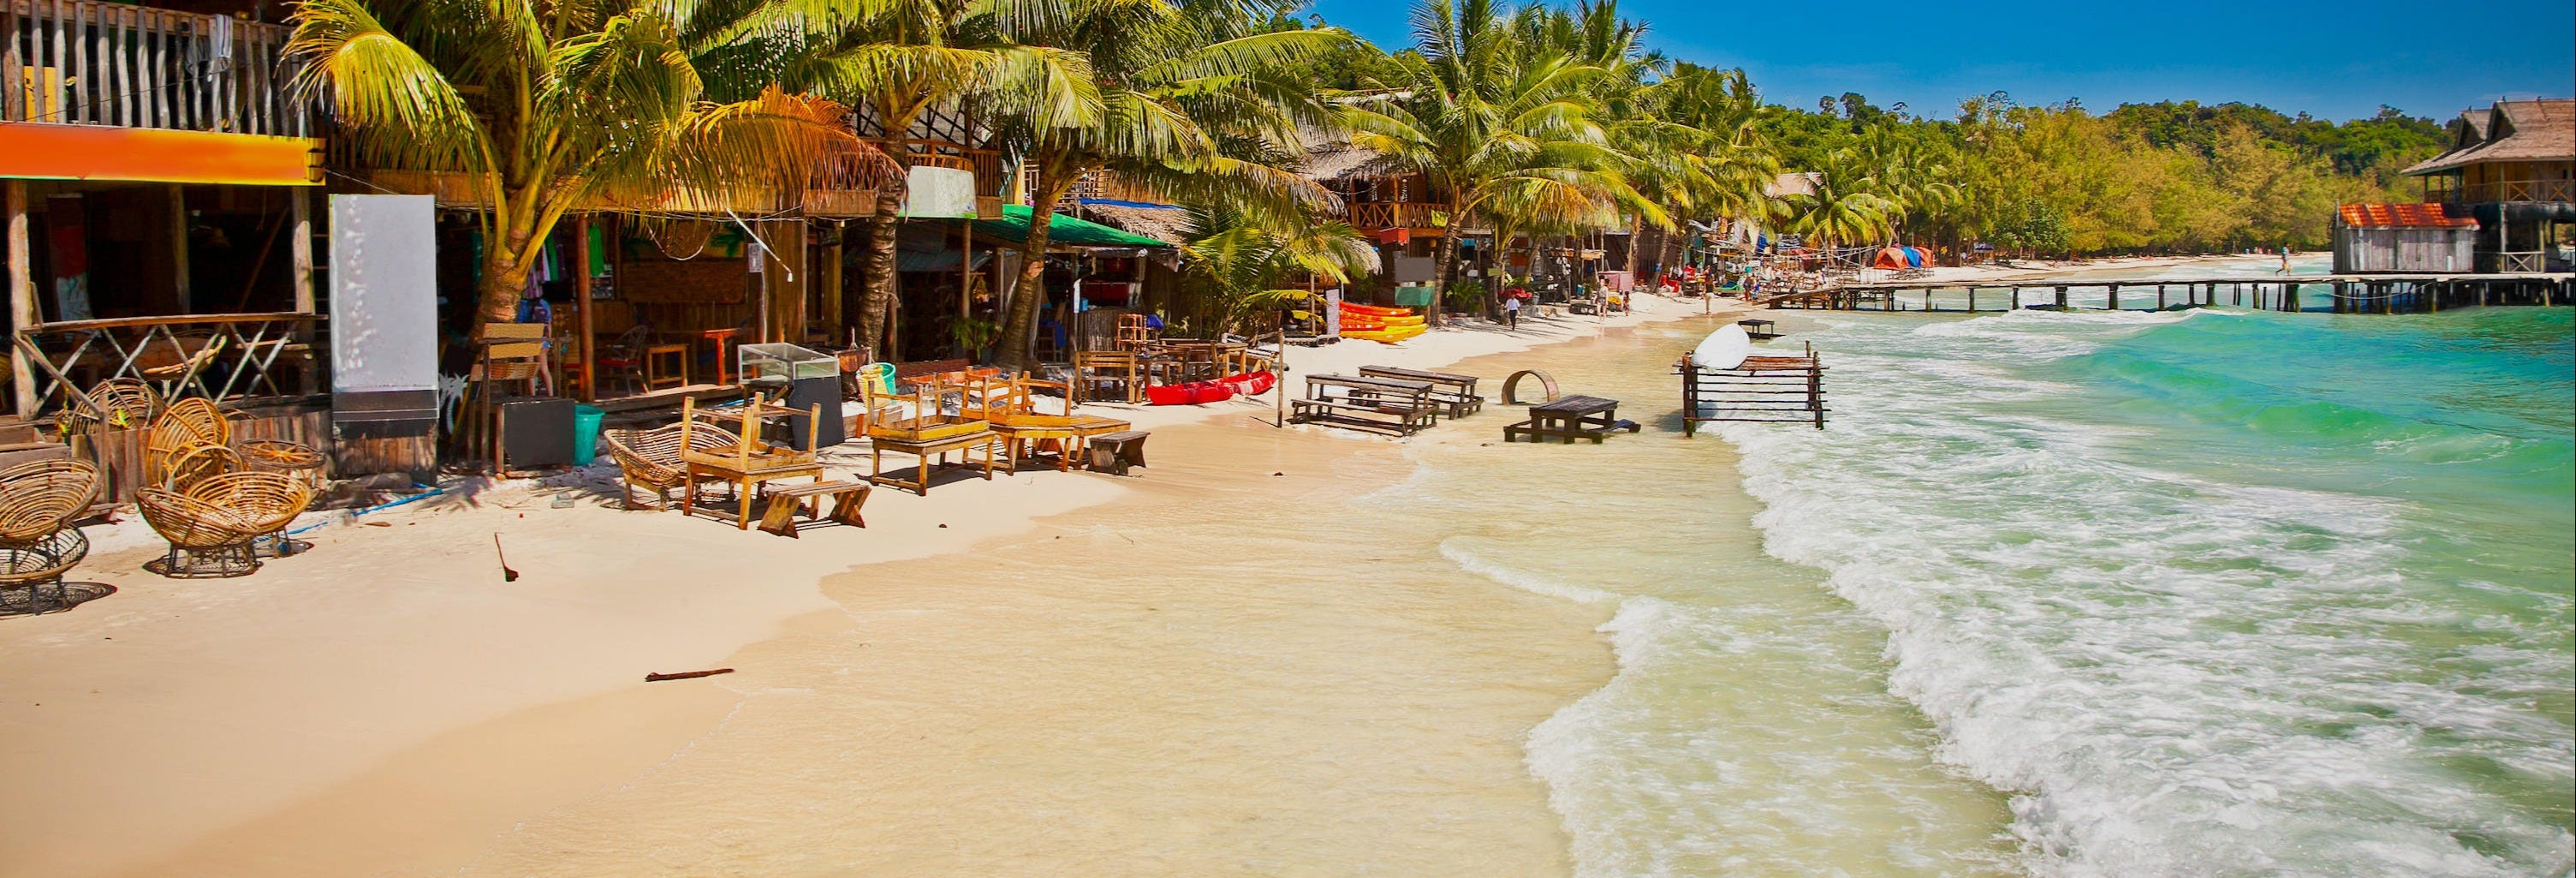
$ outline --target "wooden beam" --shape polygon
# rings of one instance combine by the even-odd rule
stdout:
[[[5,203],[7,282],[12,332],[38,324],[31,265],[31,253],[27,213],[28,203],[25,181],[11,179],[5,181]],[[35,374],[25,352],[13,342],[10,346],[13,397],[16,412],[23,418],[32,416],[35,405]]]
[[[596,400],[596,365],[594,345],[594,302],[592,298],[594,268],[590,265],[592,218],[585,214],[575,219],[575,304],[577,316],[577,346],[581,364],[578,398],[586,402]]]
[[[183,314],[194,312],[191,291],[188,238],[188,218],[183,185],[172,184],[165,187],[168,195],[171,257],[176,298],[176,311]]]

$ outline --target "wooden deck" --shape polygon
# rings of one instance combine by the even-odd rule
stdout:
[[[2008,311],[2023,308],[2058,310],[2092,309],[2069,302],[2070,291],[2104,290],[2107,310],[2155,310],[2222,305],[2297,312],[2324,300],[2332,313],[2412,313],[2473,306],[2512,305],[2564,306],[2576,292],[2576,273],[2563,273],[2262,275],[2095,282],[2062,278],[1974,283],[1912,281],[1839,285],[1751,299],[1750,304],[1774,308],[1940,312]],[[2047,299],[2034,305],[2027,300],[2034,291]]]

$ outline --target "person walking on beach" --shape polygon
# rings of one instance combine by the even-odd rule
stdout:
[[[1517,326],[1517,319],[1522,306],[1520,297],[1507,297],[1504,304],[1504,311],[1507,317],[1507,328],[1516,332]]]

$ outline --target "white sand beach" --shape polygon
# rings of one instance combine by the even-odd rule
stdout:
[[[503,482],[308,532],[316,548],[239,580],[167,581],[139,569],[159,548],[139,519],[93,531],[100,549],[71,578],[117,589],[72,611],[0,623],[0,778],[0,876],[568,874],[741,874],[740,864],[577,845],[604,826],[665,826],[682,835],[723,813],[730,848],[783,874],[1207,874],[1209,870],[1352,875],[1329,865],[1377,862],[1390,827],[1351,816],[1423,808],[1406,874],[1563,874],[1565,844],[1519,751],[1528,728],[1608,675],[1596,608],[1377,588],[1329,601],[1263,594],[1254,567],[1204,578],[1205,548],[1103,537],[1178,518],[1239,529],[1279,559],[1325,550],[1261,528],[1262,507],[1364,491],[1405,468],[1392,443],[1317,429],[1272,429],[1268,397],[1197,407],[1097,410],[1157,432],[1142,479],[1047,472],[940,483],[925,497],[879,489],[866,507],[867,529],[818,528],[793,541],[672,512],[620,511],[598,487]],[[1517,333],[1473,323],[1394,346],[1355,342],[1290,352],[1297,375],[1346,370],[1363,363],[1429,367],[1701,312],[1702,303],[1646,297],[1640,314],[1525,321]],[[790,727],[822,717],[849,737],[841,772],[693,773],[684,757],[763,745],[719,729]],[[1047,802],[1051,780],[1131,771],[1151,824],[1094,825]],[[1392,632],[1372,650],[1288,648],[1357,624]],[[1290,736],[1260,733],[1283,710],[1328,691]],[[1157,701],[1190,709],[1167,724],[1119,718]],[[1151,838],[1208,839],[1194,854],[1157,860]],[[647,685],[643,675],[720,667],[737,674]],[[1473,649],[1436,635],[1459,623],[1497,634]],[[822,783],[862,783],[827,807],[801,794]],[[1415,786],[1349,783],[1412,771]],[[1454,428],[1484,433],[1505,420],[1492,413]],[[494,536],[522,578],[503,582]],[[1171,665],[1172,649],[1224,661]],[[781,862],[798,844],[833,845]]]

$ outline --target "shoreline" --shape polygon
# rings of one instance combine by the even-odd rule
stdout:
[[[1144,483],[1039,474],[940,485],[927,499],[885,492],[870,502],[867,531],[821,531],[791,542],[664,514],[623,516],[591,495],[570,511],[546,506],[546,486],[504,485],[379,520],[315,531],[318,551],[274,563],[254,578],[206,583],[159,580],[134,568],[153,551],[139,521],[97,535],[102,549],[73,578],[115,584],[121,593],[76,611],[0,627],[0,652],[16,653],[22,681],[0,707],[0,728],[18,729],[19,757],[0,756],[0,768],[22,781],[0,806],[36,817],[0,830],[14,854],[0,874],[226,874],[344,874],[354,866],[389,875],[442,869],[528,819],[605,791],[684,750],[742,706],[757,672],[637,689],[641,673],[714,667],[775,642],[847,622],[830,582],[893,563],[969,557],[1058,528],[1057,520],[1131,506],[1168,476],[1148,470]],[[1612,318],[1527,322],[1519,335],[1475,323],[1394,348],[1357,342],[1290,352],[1291,369],[1310,374],[1372,362],[1433,367],[1701,313],[1689,301],[1646,297],[1655,310]],[[1101,406],[1147,430],[1270,414],[1267,399],[1186,409]],[[389,821],[362,806],[388,798],[439,803],[425,820]],[[486,549],[497,530],[525,579],[504,586]],[[620,742],[562,759],[563,735]],[[386,570],[382,552],[409,549],[423,557]],[[1175,433],[1154,459],[1170,462]]]

